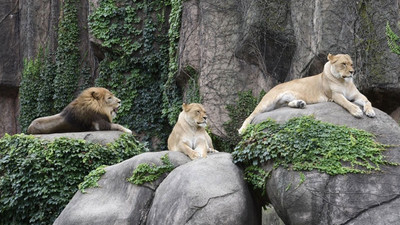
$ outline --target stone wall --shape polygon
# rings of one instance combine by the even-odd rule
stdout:
[[[234,102],[238,91],[252,90],[256,96],[263,88],[266,92],[278,83],[315,74],[321,72],[328,53],[349,53],[353,58],[356,70],[355,82],[362,92],[370,99],[374,106],[390,114],[400,106],[400,84],[399,79],[400,57],[389,51],[385,34],[385,27],[387,20],[396,33],[400,33],[396,25],[400,19],[399,0],[366,1],[294,0],[289,1],[275,0],[270,1],[254,0],[189,0],[183,2],[181,37],[179,45],[179,58],[180,72],[177,78],[184,87],[188,74],[184,72],[187,65],[195,68],[199,74],[200,90],[204,105],[208,111],[213,133],[224,134],[222,124],[229,119],[225,106]],[[39,47],[47,46],[52,53],[56,48],[56,28],[60,14],[61,0],[9,0],[1,3],[0,18],[0,46],[1,50],[0,55],[0,114],[1,120],[0,137],[6,132],[15,133],[19,131],[17,119],[18,109],[18,90],[24,58],[32,59],[37,53]],[[80,0],[79,15],[79,23],[81,27],[81,55],[92,69],[91,74],[96,77],[97,62],[103,58],[101,50],[92,47],[97,45],[91,42],[87,27],[87,18],[90,4],[88,0]]]

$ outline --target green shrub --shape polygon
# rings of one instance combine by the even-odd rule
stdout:
[[[230,120],[224,123],[223,127],[226,133],[226,136],[220,137],[215,135],[211,135],[215,149],[226,152],[232,152],[236,145],[240,142],[241,138],[238,133],[238,130],[241,126],[244,120],[249,116],[265,94],[265,91],[261,91],[258,98],[253,96],[251,89],[250,91],[238,92],[238,97],[236,101],[232,104],[228,104],[226,107]]]
[[[92,170],[102,165],[111,165],[132,157],[148,150],[144,144],[140,143],[131,135],[124,134],[113,143],[104,146],[97,144],[91,143],[81,140],[62,138],[57,139],[51,142],[41,140],[32,136],[22,135],[5,135],[0,141],[0,224],[51,224],[56,218],[78,189],[78,185],[83,181],[85,176]]]
[[[387,22],[386,27],[386,34],[388,42],[388,45],[391,51],[396,54],[399,55],[400,55],[400,37],[396,34],[393,31],[390,26],[389,22]]]
[[[294,118],[281,125],[270,119],[256,125],[250,125],[244,134],[243,139],[238,145],[233,153],[234,162],[243,164],[248,166],[252,165],[257,166],[261,165],[269,160],[273,160],[275,167],[281,166],[295,170],[304,171],[316,170],[333,175],[349,173],[369,173],[373,171],[380,171],[380,165],[398,165],[386,160],[382,153],[388,146],[375,142],[373,134],[364,131],[344,126],[339,126],[319,121],[310,116],[306,116],[298,118]]]
[[[143,163],[138,165],[136,169],[134,170],[132,175],[131,177],[127,179],[127,181],[133,183],[131,184],[141,185],[145,183],[152,182],[158,179],[163,174],[171,172],[175,167],[169,160],[168,154],[165,154],[165,155],[161,157],[162,165],[150,165],[147,163]]]

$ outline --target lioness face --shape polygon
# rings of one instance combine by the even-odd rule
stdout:
[[[207,117],[206,112],[204,108],[201,104],[196,103],[186,104],[184,103],[182,107],[183,109],[191,120],[193,121],[196,126],[201,127],[205,127],[207,124]]]
[[[332,66],[331,68],[331,72],[335,77],[340,78],[352,78],[354,74],[353,63],[349,55],[345,54],[331,55],[330,53],[328,56],[328,60],[329,60]]]

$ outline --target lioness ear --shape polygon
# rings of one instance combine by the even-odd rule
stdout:
[[[329,53],[327,57],[327,58],[331,63],[335,63],[337,60],[335,56],[336,55],[333,55]]]
[[[94,91],[92,91],[91,94],[94,99],[99,100],[100,98],[100,94],[98,92]]]
[[[191,109],[190,108],[189,104],[183,103],[182,105],[182,109],[187,112]]]

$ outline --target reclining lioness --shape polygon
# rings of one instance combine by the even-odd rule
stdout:
[[[352,79],[354,72],[353,63],[349,55],[345,54],[332,55],[328,54],[328,62],[325,64],[323,72],[317,75],[294,80],[277,85],[268,92],[250,115],[243,123],[239,130],[239,134],[243,134],[249,124],[257,114],[272,110],[286,104],[290,107],[297,108],[304,108],[306,104],[310,104],[322,102],[333,101],[340,105],[350,112],[354,116],[358,118],[363,117],[363,112],[369,117],[375,117],[375,113],[371,104],[365,96],[358,91],[354,84]],[[362,106],[363,111],[358,106],[351,102],[354,102]]]
[[[177,151],[182,152],[189,156],[191,159],[195,159],[199,157],[207,157],[207,152],[217,152],[213,147],[211,139],[205,129],[207,121],[207,117],[205,109],[202,105],[197,103],[187,104],[184,103],[182,106],[183,111],[180,114],[178,120],[173,129],[168,139],[168,149],[171,151]]]

